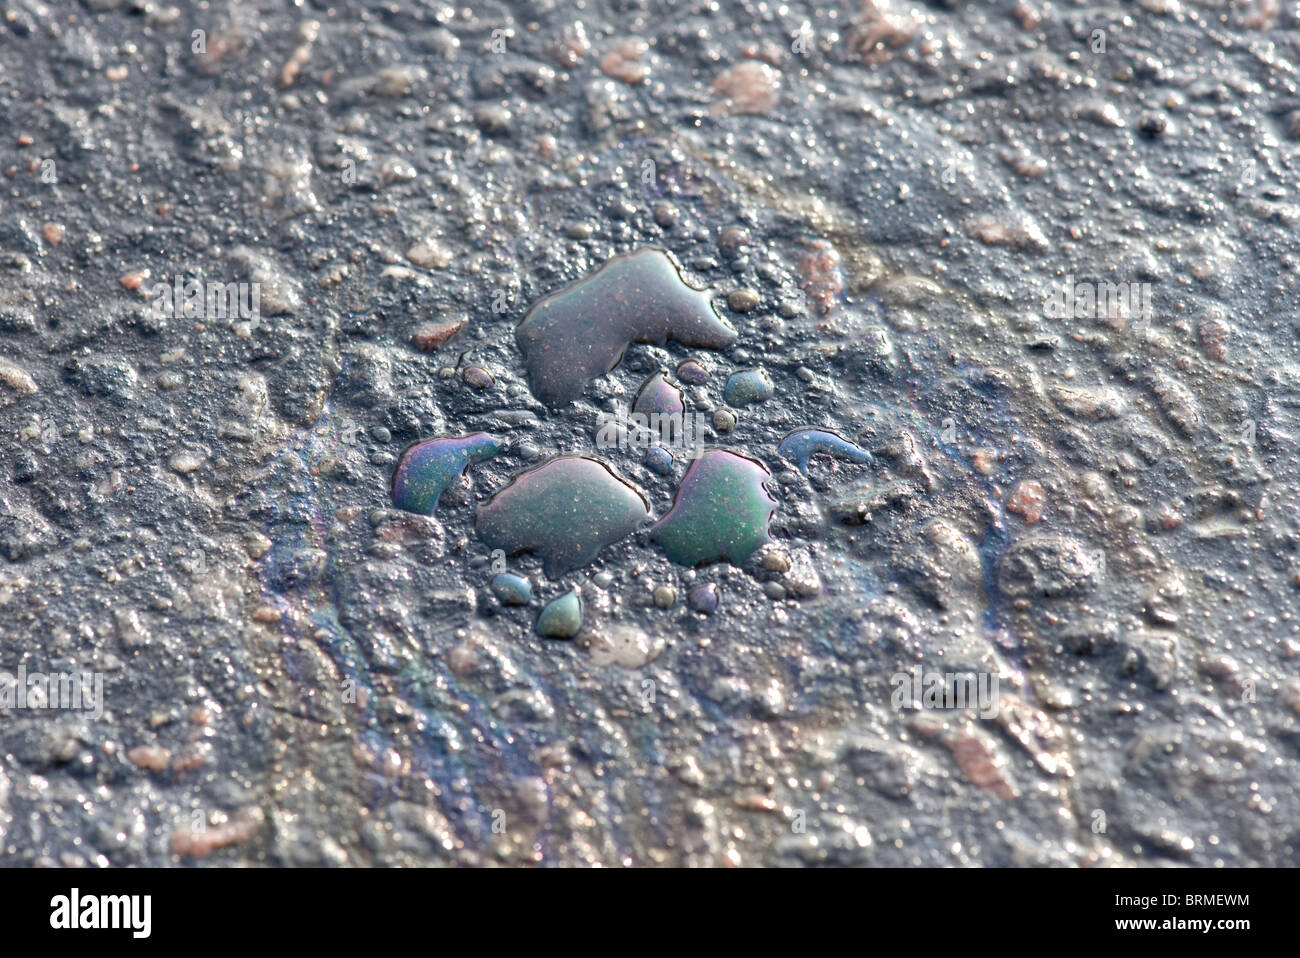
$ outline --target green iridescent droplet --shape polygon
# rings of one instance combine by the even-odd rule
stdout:
[[[738,565],[768,540],[768,525],[777,504],[762,484],[771,475],[762,464],[748,457],[723,450],[711,450],[690,466],[677,493],[672,510],[651,529],[652,539],[660,544],[672,561],[689,566],[725,561]]]
[[[773,396],[774,388],[771,379],[763,369],[739,371],[729,376],[724,388],[723,398],[727,405],[738,408],[747,405],[765,401]]]
[[[542,557],[547,577],[552,579],[591,562],[602,548],[626,537],[650,516],[646,497],[604,463],[588,457],[559,457],[516,477],[477,511],[476,530],[486,544],[513,554],[530,551]]]
[[[537,619],[536,630],[539,635],[550,638],[570,639],[580,630],[582,622],[582,608],[577,592],[571,590],[545,606]]]

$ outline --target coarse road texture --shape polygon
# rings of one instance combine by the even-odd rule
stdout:
[[[102,673],[104,711],[9,708],[0,720],[0,860],[3,864],[1278,865],[1300,864],[1300,466],[1297,11],[1281,2],[703,3],[182,2],[9,0],[0,23],[0,672]],[[672,564],[645,525],[552,581],[535,554],[496,557],[534,583],[531,605],[502,606],[474,514],[515,476],[558,455],[598,455],[665,516],[689,463],[594,447],[598,422],[662,370],[706,426],[706,443],[761,461],[776,508],[768,542],[742,564]],[[738,335],[722,349],[633,343],[619,366],[558,406],[533,397],[514,330],[529,306],[623,252],[667,249]],[[389,483],[407,444],[479,431],[507,444],[443,491],[433,517],[395,510]],[[911,675],[999,680],[990,708],[914,707]],[[244,315],[165,308],[175,283],[248,284],[259,302]],[[776,449],[795,429],[831,430],[871,456],[812,455],[806,475]],[[583,624],[572,641],[539,637],[537,613],[576,586]],[[727,377],[747,369],[755,402],[725,406]]]

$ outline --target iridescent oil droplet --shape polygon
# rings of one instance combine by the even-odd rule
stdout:
[[[693,587],[688,594],[687,601],[688,607],[693,611],[705,615],[712,615],[717,609],[719,604],[718,589],[716,583],[706,583]]]
[[[504,605],[516,606],[529,604],[532,600],[533,591],[531,583],[527,578],[513,573],[505,572],[496,575],[491,582],[491,590],[498,600]]]
[[[464,382],[473,387],[480,390],[490,388],[495,382],[494,378],[486,368],[480,365],[469,365],[463,370],[462,375]]]
[[[679,487],[672,510],[651,529],[652,538],[661,545],[671,561],[690,566],[725,560],[738,565],[768,540],[768,525],[777,504],[762,484],[771,475],[762,464],[748,457],[724,450],[711,450],[692,464]]]
[[[686,360],[677,367],[676,374],[679,381],[691,385],[703,385],[711,381],[711,375],[705,367],[695,360]]]
[[[666,381],[661,371],[648,378],[639,389],[632,404],[632,411],[649,416],[653,414],[670,415],[681,415],[685,408],[682,391]]]
[[[774,389],[771,379],[763,369],[738,371],[729,377],[724,388],[723,397],[727,405],[737,408],[769,399],[773,395]]]
[[[577,591],[571,590],[545,606],[537,619],[536,630],[539,635],[549,638],[568,639],[577,634],[582,624],[582,607]]]
[[[868,464],[873,461],[870,453],[851,442],[830,431],[815,429],[801,429],[790,433],[783,440],[778,448],[778,454],[796,464],[801,472],[806,475],[811,456],[818,453],[827,453],[857,463]]]
[[[534,303],[516,329],[516,338],[522,352],[532,391],[540,400],[557,405],[579,397],[587,382],[614,369],[632,341],[663,345],[670,339],[692,346],[720,348],[733,342],[737,333],[721,319],[707,292],[687,286],[676,260],[666,250],[650,247],[611,258],[594,273]]]
[[[675,434],[679,439],[684,423],[683,416],[685,409],[684,398],[681,390],[666,381],[661,373],[657,373],[645,381],[637,392],[632,405],[633,417],[644,416],[652,438],[669,443],[673,442]],[[634,425],[639,420],[633,419]]]
[[[646,453],[644,461],[646,466],[652,471],[661,476],[667,476],[672,474],[674,463],[674,457],[670,451],[661,446],[652,446]]]
[[[487,433],[475,433],[464,436],[441,438],[414,443],[403,452],[393,476],[392,495],[395,506],[404,510],[426,515],[434,514],[440,494],[473,463],[483,462],[496,456],[503,447],[503,441]]]
[[[476,522],[477,533],[490,548],[501,548],[511,555],[531,551],[543,558],[545,574],[552,579],[592,561],[602,548],[624,538],[650,516],[646,497],[601,461],[585,457],[559,457],[516,477],[479,509]]]

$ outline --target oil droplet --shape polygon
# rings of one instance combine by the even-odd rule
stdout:
[[[504,572],[495,576],[491,583],[492,592],[503,605],[509,605],[513,606],[526,605],[531,602],[533,592],[531,582],[525,577],[512,573]]]
[[[651,537],[663,547],[670,560],[683,565],[692,566],[726,560],[738,565],[767,541],[768,524],[777,504],[762,484],[771,475],[761,463],[742,455],[722,450],[712,450],[692,464],[679,487],[672,510],[651,528]]]
[[[569,639],[578,633],[582,623],[582,609],[579,597],[574,589],[545,605],[537,620],[536,630],[539,635],[550,638]]]
[[[592,561],[602,548],[627,536],[649,517],[649,505],[640,492],[601,461],[585,457],[559,457],[519,475],[478,510],[476,524],[477,533],[490,548],[500,548],[512,555],[530,551],[542,557],[546,576],[552,579]]]
[[[587,382],[614,369],[632,341],[663,345],[670,339],[692,346],[718,348],[732,343],[737,333],[721,319],[707,292],[687,286],[676,261],[666,250],[650,247],[611,258],[595,272],[533,304],[515,331],[534,395],[548,403],[563,403],[578,397]]]
[[[442,492],[473,463],[483,462],[496,456],[503,447],[503,441],[487,433],[475,433],[464,436],[440,438],[416,443],[408,447],[402,454],[393,476],[392,493],[394,504],[400,509],[426,515],[432,515]]]
[[[486,368],[480,365],[469,365],[462,371],[462,378],[467,384],[477,389],[485,389],[491,387],[495,382],[494,378]]]
[[[674,459],[670,451],[661,446],[653,446],[647,450],[644,462],[649,469],[662,476],[672,475]]]
[[[656,432],[658,441],[671,442],[675,429],[679,437],[685,423],[683,417],[685,406],[682,391],[666,381],[661,373],[657,373],[645,381],[636,394],[632,406],[633,415],[643,415],[650,424],[651,436]]]
[[[778,454],[795,463],[803,474],[807,475],[810,456],[819,453],[827,453],[857,463],[869,464],[873,461],[870,453],[851,442],[830,431],[814,429],[802,429],[789,433],[778,446]]]
[[[632,412],[648,415],[657,414],[664,415],[681,415],[685,409],[682,391],[666,381],[660,371],[646,380],[639,389],[633,401]]]
[[[689,385],[704,385],[710,381],[711,375],[705,367],[695,360],[686,360],[677,367],[676,374],[680,381]]]
[[[724,389],[723,397],[726,404],[737,408],[769,399],[773,395],[774,389],[771,379],[763,369],[740,371],[732,374],[728,379]]]
[[[692,611],[706,615],[712,615],[716,610],[719,603],[717,586],[713,583],[705,583],[692,588],[688,594],[687,601],[689,607]]]

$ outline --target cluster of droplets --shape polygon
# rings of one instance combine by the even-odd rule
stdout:
[[[613,370],[633,341],[663,345],[670,340],[697,347],[722,348],[737,336],[719,315],[707,292],[689,287],[670,253],[652,248],[614,257],[593,273],[535,303],[515,330],[533,393],[553,405],[576,399],[589,381]],[[551,580],[591,563],[602,549],[627,537],[651,517],[647,498],[608,464],[587,456],[559,456],[518,475],[477,510],[475,531],[490,548],[511,555],[527,552],[539,556]],[[771,474],[761,462],[736,452],[713,448],[694,458],[677,490],[671,510],[651,526],[650,537],[673,563],[693,567],[724,561],[739,565],[766,543],[777,503],[764,486]],[[485,432],[423,441],[407,447],[393,476],[393,501],[398,508],[431,516],[441,494],[472,465],[495,457],[505,442]],[[777,451],[806,473],[810,455],[820,452],[869,463],[867,452],[830,431],[806,429],[789,434]],[[637,392],[630,410],[644,421],[681,423],[686,409],[683,392],[657,372]],[[577,590],[569,590],[542,608],[535,630],[544,637],[571,638],[582,628],[582,603]],[[772,397],[773,383],[764,370],[741,370],[727,378],[723,400],[737,409]],[[491,582],[492,593],[505,606],[527,606],[533,601],[533,585],[525,576],[500,571]],[[718,609],[718,586],[707,582],[691,589],[687,607],[703,615]],[[645,465],[662,476],[672,474],[673,457],[661,444],[647,448]],[[677,368],[678,379],[689,386],[708,382],[711,375],[700,363],[688,359]]]

